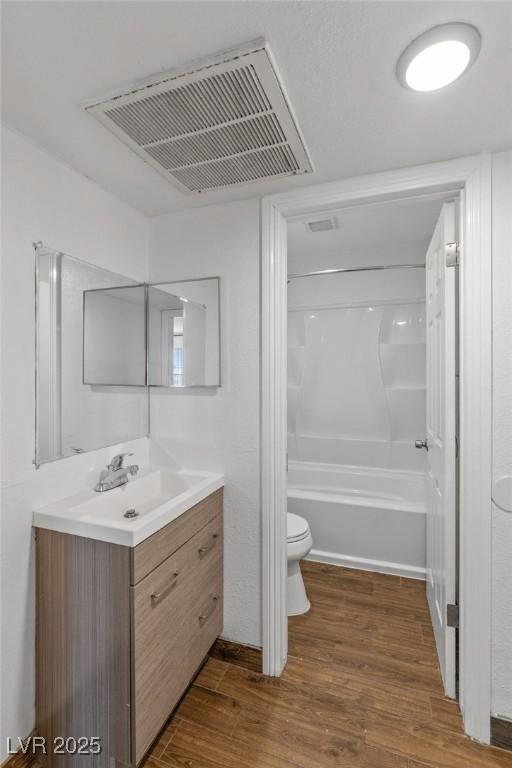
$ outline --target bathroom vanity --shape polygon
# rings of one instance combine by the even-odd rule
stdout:
[[[37,734],[46,738],[48,766],[137,766],[184,693],[222,629],[223,572],[223,478],[219,474],[148,472],[128,485],[105,494],[84,493],[35,512],[37,567]],[[66,754],[55,754],[54,744],[59,737],[76,739],[84,754],[72,754],[77,748],[73,740]],[[135,508],[136,516],[131,518],[122,513]]]
[[[223,595],[222,474],[157,467],[122,466],[125,453],[118,453],[90,484],[90,488],[34,511],[33,522],[36,532],[36,732],[45,742],[45,753],[39,756],[50,767],[136,768],[184,693],[222,629]],[[35,246],[36,405],[34,466],[111,445],[122,446],[138,437],[149,436],[149,387],[220,387],[220,280],[217,276],[147,285],[69,256],[37,242]]]

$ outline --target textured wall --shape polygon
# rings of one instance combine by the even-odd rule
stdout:
[[[189,467],[223,470],[226,475],[225,504],[225,612],[224,637],[258,646],[261,642],[261,593],[260,496],[260,423],[259,414],[260,376],[259,205],[256,199],[160,217],[152,220],[150,247],[150,280],[155,282],[214,276],[221,277],[221,386],[218,390],[201,388],[187,390],[151,389],[151,420],[152,446],[155,442],[177,463]]]
[[[34,726],[34,557],[31,521],[33,508],[92,485],[106,462],[117,451],[116,447],[74,457],[35,469],[32,463],[34,451],[34,258],[32,242],[37,240],[87,261],[138,279],[144,279],[147,248],[147,226],[145,218],[28,142],[4,128],[2,138],[2,423],[2,508],[1,512],[2,662],[0,686],[2,696],[0,762],[4,757],[7,735],[26,737]],[[141,464],[147,463],[147,441],[143,439],[131,444]]]

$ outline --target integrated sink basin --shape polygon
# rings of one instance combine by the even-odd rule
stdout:
[[[222,474],[186,470],[178,471],[160,468],[148,468],[122,486],[100,494],[91,489],[58,501],[34,511],[33,526],[103,541],[133,547],[175,519],[224,485],[224,478]]]

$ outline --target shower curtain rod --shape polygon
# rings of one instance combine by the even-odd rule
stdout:
[[[406,269],[425,268],[425,264],[399,264],[395,265],[384,265],[368,266],[354,267],[356,266],[341,268],[329,269],[313,271],[305,273],[293,274],[288,275],[288,282],[293,279],[314,276],[318,276],[331,274],[357,272],[378,270],[399,269]]]

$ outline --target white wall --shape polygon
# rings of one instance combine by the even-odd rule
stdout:
[[[140,280],[145,278],[147,247],[147,223],[144,217],[17,135],[4,129],[2,137],[2,272],[2,441],[1,582],[1,716],[0,761],[5,756],[6,736],[27,736],[34,726],[34,551],[31,525],[32,509],[83,488],[92,486],[102,468],[118,447],[97,451],[46,465],[36,471],[32,464],[34,445],[34,258],[32,243],[37,240],[87,261]],[[147,464],[147,441],[143,439],[127,445],[136,452],[136,461]]]
[[[221,206],[215,206],[152,219],[149,269],[151,282],[166,281],[213,276],[221,276],[221,353],[222,357],[221,388],[189,390],[151,389],[151,415],[152,447],[155,442],[180,464],[191,467],[223,470],[226,474],[225,505],[225,610],[224,637],[257,646],[261,644],[261,577],[259,457],[260,443],[259,401],[260,383],[259,354],[260,301],[259,282],[259,204],[255,199]]]
[[[493,155],[493,384],[493,480],[512,474],[512,205],[512,151]],[[503,512],[493,505],[493,533],[492,552],[493,574],[493,673],[492,714],[512,719],[512,513]]]

